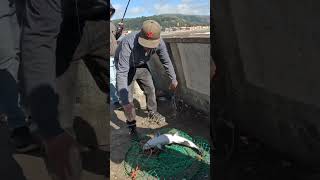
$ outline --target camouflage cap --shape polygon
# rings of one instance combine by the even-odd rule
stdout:
[[[144,20],[140,33],[140,35],[138,39],[139,44],[143,46],[143,47],[152,48],[156,48],[160,43],[160,37],[161,27],[159,23],[153,20],[146,20],[145,22]]]

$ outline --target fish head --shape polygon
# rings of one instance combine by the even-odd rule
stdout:
[[[164,150],[164,146],[160,144],[159,143],[156,147],[160,150]]]
[[[148,142],[144,144],[143,149],[145,150],[150,149],[155,147],[156,145],[151,142],[148,141]]]
[[[157,147],[158,145],[162,146],[170,143],[170,137],[167,136],[167,134],[162,134],[162,135],[155,137],[146,142],[145,146],[144,144],[144,149],[148,149]]]
[[[152,139],[148,141],[143,145],[143,150],[146,150],[154,147],[152,141],[151,142]]]
[[[159,139],[162,137],[159,136],[157,136],[149,140],[144,144],[143,149],[145,150],[150,149],[156,147],[159,143]]]

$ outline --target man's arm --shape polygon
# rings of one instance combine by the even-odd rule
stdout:
[[[129,104],[128,93],[128,74],[130,67],[130,59],[131,49],[127,41],[122,41],[120,45],[118,47],[116,51],[116,57],[118,58],[116,61],[116,71],[117,69],[116,75],[117,87],[119,94],[120,99],[123,105]]]
[[[161,39],[160,45],[157,51],[158,57],[159,55],[160,60],[164,67],[166,72],[171,80],[174,81],[176,81],[176,75],[170,58],[165,44],[163,40]]]

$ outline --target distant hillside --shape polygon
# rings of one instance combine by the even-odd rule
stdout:
[[[151,19],[156,21],[159,22],[163,29],[165,28],[172,27],[194,26],[197,25],[209,25],[210,23],[210,16],[196,15],[192,15],[172,14],[164,14],[160,15],[156,15],[147,17],[141,16],[143,17],[132,18],[128,18],[124,20],[126,30],[139,30],[141,27],[142,23],[146,20]],[[117,20],[112,21],[117,24],[120,20],[121,19],[117,19]]]

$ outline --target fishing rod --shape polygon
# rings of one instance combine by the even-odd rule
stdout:
[[[128,5],[129,7],[130,0],[128,0],[128,2],[124,13],[122,18],[121,23],[123,23],[124,18],[127,11]]]
[[[124,26],[123,27],[124,23],[123,25],[124,18],[128,8],[130,1],[131,0],[128,0],[128,2],[126,6],[126,8],[120,23],[118,23],[119,26],[117,28],[117,32],[116,39],[120,38],[121,37]]]

